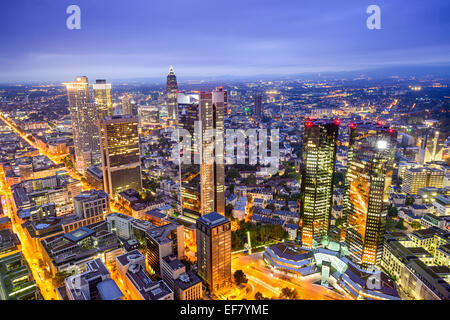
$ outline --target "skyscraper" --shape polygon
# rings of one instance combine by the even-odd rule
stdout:
[[[262,115],[262,95],[260,94],[256,94],[254,97],[254,116],[259,119],[261,119]]]
[[[351,123],[350,128],[350,138],[348,156],[348,166],[346,178],[346,192],[344,202],[344,236],[350,252],[350,256],[353,261],[363,266],[374,265],[380,261],[382,253],[389,197],[393,169],[397,132],[384,126],[367,123]]]
[[[213,211],[224,214],[225,210],[223,148],[216,148],[216,146],[223,146],[224,111],[226,107],[226,92],[221,87],[212,92],[205,92],[190,94],[178,93],[178,127],[186,130],[191,134],[192,142],[183,152],[191,152],[191,164],[180,162],[181,200],[183,214],[195,218]],[[216,130],[217,135],[212,134]]]
[[[83,174],[89,166],[100,163],[100,153],[99,136],[97,124],[98,116],[98,108],[96,103],[91,102],[91,98],[88,80],[86,76],[76,77],[74,82],[66,83],[70,114],[72,123],[75,154],[75,169]]]
[[[106,80],[96,80],[96,82],[93,86],[94,100],[97,105],[99,113],[99,119],[102,119],[108,116],[113,116],[113,109],[111,91],[111,84],[106,82]]]
[[[178,119],[176,119],[177,113],[177,96],[178,86],[176,76],[174,72],[174,70],[172,66],[170,66],[169,73],[167,76],[166,88],[167,94],[167,102],[168,114],[169,122],[174,122]]]
[[[328,235],[329,229],[332,204],[336,154],[336,149],[339,126],[339,120],[332,121],[320,120],[306,122],[303,137],[303,146],[301,172],[302,179],[301,188],[301,209],[300,214],[302,221],[302,245],[311,249],[314,240],[320,241],[322,237]]]
[[[417,162],[422,164],[434,161],[441,161],[442,159],[445,141],[447,138],[444,133],[437,130],[431,130],[423,135],[422,140],[417,157]]]
[[[197,252],[197,260],[198,274],[205,282],[211,293],[227,287],[231,285],[231,225],[230,220],[214,211],[197,219],[196,226]]]
[[[138,106],[136,102],[128,95],[127,95],[122,98],[122,115],[131,115],[135,117],[138,117]]]
[[[101,141],[101,155],[102,160],[104,189],[111,197],[127,189],[133,189],[140,192],[142,188],[141,171],[140,152],[138,132],[138,122],[137,118],[130,116],[112,116],[99,121],[99,126]]]

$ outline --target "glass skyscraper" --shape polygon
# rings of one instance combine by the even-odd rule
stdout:
[[[167,102],[168,116],[169,122],[173,122],[177,120],[176,118],[177,114],[177,96],[178,86],[176,76],[174,72],[174,70],[172,66],[170,66],[169,73],[167,76],[166,88],[167,94]]]
[[[224,186],[224,160],[223,153],[224,111],[226,107],[226,92],[221,87],[212,92],[204,92],[188,94],[178,93],[178,128],[187,130],[191,136],[191,143],[185,146],[185,150],[181,150],[182,153],[190,152],[190,163],[180,162],[181,201],[183,214],[195,218],[214,211],[224,215],[225,209]],[[213,129],[216,130],[217,135],[213,136]],[[183,145],[182,138],[179,145]]]
[[[130,116],[112,116],[99,121],[99,127],[101,139],[101,147],[103,174],[104,189],[111,197],[127,189],[133,189],[140,192],[142,188],[140,153],[138,130],[138,122],[137,118]]]
[[[329,230],[332,205],[337,140],[339,128],[339,120],[332,121],[320,120],[306,121],[304,131],[301,173],[302,177],[301,190],[301,206],[300,215],[302,223],[302,246],[311,248],[313,244],[313,240],[320,241],[322,237],[328,235]]]
[[[392,176],[397,134],[396,131],[385,126],[368,123],[351,123],[350,128],[350,138],[348,156],[348,166],[346,178],[346,192],[344,200],[344,227],[342,235],[349,248],[351,260],[365,267],[379,263],[382,254],[386,220]]]
[[[97,124],[99,113],[97,104],[91,101],[91,97],[88,78],[84,76],[75,77],[75,82],[66,83],[70,114],[72,123],[75,154],[75,169],[83,174],[89,166],[100,163],[100,155],[99,134]]]
[[[106,80],[96,80],[96,82],[93,86],[94,100],[97,105],[99,114],[99,119],[102,119],[108,116],[113,116],[113,109],[111,91],[111,84],[106,82]]]

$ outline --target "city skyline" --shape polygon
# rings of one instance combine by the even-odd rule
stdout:
[[[381,30],[369,30],[366,26],[368,4],[357,1],[338,2],[323,1],[319,3],[288,1],[282,4],[266,1],[228,2],[226,7],[215,4],[205,6],[203,1],[198,0],[188,5],[179,1],[165,2],[136,1],[132,4],[112,3],[105,6],[100,2],[77,1],[81,11],[81,30],[66,29],[66,9],[71,3],[67,1],[27,3],[29,10],[23,10],[23,3],[2,3],[0,26],[5,32],[0,48],[0,66],[3,70],[0,83],[22,81],[62,81],[76,74],[87,74],[98,79],[160,78],[171,64],[183,78],[196,77],[279,75],[373,70],[381,68],[425,67],[434,70],[444,67],[449,75],[450,58],[449,23],[444,13],[450,10],[448,1],[434,1],[426,4],[421,1],[410,1],[407,5],[399,1],[376,1],[381,10]],[[203,16],[202,23],[192,18],[199,14]],[[193,45],[199,50],[189,50]]]
[[[275,300],[409,300],[450,300],[450,47],[449,0],[414,0],[340,1],[256,0],[213,2],[202,0],[103,1],[73,0],[22,0],[0,4],[0,118],[0,300],[177,300],[164,311],[166,317],[200,315],[217,318],[222,315],[279,316]],[[299,314],[301,302],[289,305]],[[242,306],[228,300],[243,301]]]

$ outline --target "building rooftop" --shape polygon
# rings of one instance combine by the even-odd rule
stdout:
[[[185,265],[179,260],[178,260],[176,255],[170,255],[163,258],[164,262],[174,271],[184,268],[185,268]]]
[[[163,244],[172,241],[172,239],[170,239],[170,235],[173,230],[177,229],[180,225],[176,223],[173,222],[162,226],[156,227],[154,225],[150,225],[152,226],[146,230],[147,235],[149,235],[155,241],[160,244]]]
[[[78,229],[77,229],[65,234],[64,235],[65,238],[72,242],[77,242],[82,240],[86,238],[91,236],[91,235],[95,234],[95,231],[87,227],[82,227]]]
[[[103,198],[107,198],[109,196],[108,195],[105,191],[101,190],[91,189],[93,190],[85,191],[81,192],[81,193],[74,197],[74,201],[83,202],[91,201]]]
[[[188,271],[185,273],[181,274],[179,278],[175,279],[175,285],[179,288],[183,290],[185,290],[199,283],[201,283],[201,280],[199,276],[192,271]]]
[[[120,300],[123,296],[123,294],[113,279],[108,279],[107,280],[100,282],[97,286],[101,300]]]
[[[223,216],[216,212],[211,212],[211,213],[204,215],[197,219],[197,221],[199,221],[211,227],[214,227],[229,222],[229,219],[224,216]]]

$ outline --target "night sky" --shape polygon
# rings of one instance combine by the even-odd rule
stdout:
[[[68,81],[78,74],[84,74],[92,78],[120,79],[161,77],[167,74],[169,65],[173,65],[176,73],[183,78],[227,75],[236,76],[270,74],[279,75],[309,72],[346,71],[396,66],[429,65],[450,65],[450,0],[340,0],[229,0],[225,1],[205,0],[31,0],[0,0],[0,82],[29,81]],[[67,30],[66,25],[66,9],[72,3],[81,7],[81,30]],[[381,7],[381,30],[369,30],[366,26],[366,8],[373,3]]]

